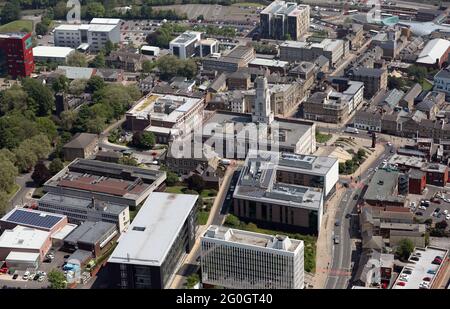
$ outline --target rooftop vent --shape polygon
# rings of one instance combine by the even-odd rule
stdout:
[[[132,228],[134,229],[132,230],[137,231],[145,231],[145,227],[136,226]]]

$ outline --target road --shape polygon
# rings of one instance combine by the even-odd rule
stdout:
[[[205,228],[213,224],[221,225],[225,219],[225,215],[221,213],[221,208],[225,200],[229,190],[230,184],[232,180],[237,167],[236,164],[228,167],[225,173],[222,184],[215,199],[208,218],[206,225],[203,226],[203,230],[201,230],[196,234],[202,234]],[[185,278],[190,275],[194,273],[198,270],[199,266],[196,260],[200,255],[200,239],[199,235],[197,235],[195,243],[191,251],[185,258],[183,263],[171,284],[170,288],[175,289],[182,289],[185,282]]]
[[[371,43],[372,39],[368,39],[360,48],[356,53],[356,54],[354,52],[350,53],[350,56],[333,71],[330,75],[331,76],[342,76],[345,68],[356,58],[358,57],[357,55],[363,55],[366,51]]]
[[[380,165],[382,161],[390,156],[390,147],[386,147],[384,152],[364,171],[362,171],[360,181],[346,190],[342,198],[336,215],[335,220],[340,222],[339,226],[335,226],[334,235],[340,234],[340,243],[333,246],[332,256],[332,265],[325,286],[328,289],[344,289],[348,287],[351,277],[352,269],[351,264],[358,265],[359,257],[357,251],[352,247],[353,239],[357,238],[359,229],[358,224],[356,208],[364,184],[368,183],[374,172],[374,168]],[[345,218],[350,213],[350,218]],[[332,238],[330,241],[334,241]]]
[[[32,172],[28,172],[30,173],[22,174],[16,177],[16,182],[20,187],[19,191],[12,197],[7,207],[6,212],[10,211],[11,209],[17,205],[22,205],[31,199],[33,190],[37,187],[31,178]]]

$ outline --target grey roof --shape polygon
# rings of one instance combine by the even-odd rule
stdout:
[[[434,103],[433,101],[428,99],[425,99],[423,100],[414,107],[417,109],[417,110],[427,112],[432,110],[435,105],[435,101]]]
[[[353,70],[353,75],[356,76],[364,76],[379,77],[387,71],[384,69],[370,68],[360,67],[358,68]]]
[[[450,67],[446,67],[448,68],[444,68],[439,71],[435,76],[435,78],[439,78],[450,79]]]
[[[57,72],[61,72],[63,74],[69,79],[89,79],[94,74],[95,70],[94,68],[78,67],[62,66],[58,66]]]
[[[73,244],[80,242],[90,244],[95,244],[99,242],[108,235],[112,234],[117,228],[115,224],[107,222],[100,221],[98,222],[94,222],[86,221],[71,232],[63,241]]]
[[[389,91],[385,98],[383,102],[387,104],[392,108],[398,105],[399,102],[402,98],[404,96],[404,92],[400,90],[395,89],[391,89],[393,90]]]
[[[412,87],[410,89],[403,98],[403,100],[410,101],[414,101],[415,98],[420,94],[422,90],[422,86],[418,83],[417,83]]]
[[[64,145],[64,148],[84,148],[90,145],[98,139],[98,135],[97,134],[83,133],[78,133],[73,139]]]
[[[71,254],[67,260],[67,261],[76,260],[80,261],[82,263],[92,258],[92,252],[90,251],[78,249],[76,251]]]
[[[95,75],[100,77],[104,79],[106,78],[110,79],[112,78],[117,79],[121,73],[122,74],[123,74],[123,70],[115,69],[103,68],[99,68],[97,69],[96,70]]]
[[[209,87],[211,89],[217,92],[226,82],[226,75],[223,73],[221,73],[213,82]]]
[[[399,199],[399,196],[392,196],[395,186],[396,188],[399,174],[397,171],[391,171],[379,169],[374,175],[371,181],[368,186],[367,190],[363,198],[367,200],[390,201],[394,201]]]
[[[113,263],[155,266],[159,266],[165,261],[166,256],[180,232],[188,216],[195,206],[198,195],[164,193],[158,192],[153,192],[147,199],[130,226],[127,232],[121,236],[119,243],[110,257],[108,262]]]

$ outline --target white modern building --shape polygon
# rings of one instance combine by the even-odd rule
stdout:
[[[153,46],[145,45],[141,47],[141,54],[145,55],[152,56],[156,57],[159,56],[160,52],[160,48],[156,46]]]
[[[112,223],[116,224],[120,232],[124,232],[128,228],[130,221],[129,209],[127,205],[119,204],[92,199],[52,193],[47,193],[38,201],[39,209],[47,212],[61,214],[67,216],[69,222],[79,224],[85,221],[91,221],[95,222],[100,221]]]
[[[5,230],[0,236],[0,260],[5,260],[9,256],[11,252],[16,252],[37,253],[39,256],[39,260],[43,260],[45,255],[51,247],[51,236],[50,232],[28,227],[18,225],[12,229]]]
[[[185,255],[190,252],[195,242],[196,228],[196,203],[198,195],[153,192],[145,202],[130,226],[129,230],[119,238],[118,245],[109,258],[107,267],[112,275],[111,286],[131,289],[146,288],[164,289],[169,287]]]
[[[94,18],[90,24],[67,24],[61,25],[55,28],[54,37],[54,42],[55,46],[77,48],[82,44],[88,43],[90,51],[99,51],[104,47],[107,41],[111,41],[113,43],[120,43],[120,19]]]
[[[181,59],[187,59],[194,56],[200,43],[202,33],[193,31],[186,31],[174,39],[170,42],[169,47],[171,54]]]
[[[304,245],[303,241],[280,235],[273,236],[211,225],[201,238],[201,259],[202,283],[222,287],[236,289],[304,289]]]
[[[47,46],[38,46],[33,48],[33,56],[35,61],[45,62],[49,62],[66,63],[67,59],[75,50],[69,47]]]

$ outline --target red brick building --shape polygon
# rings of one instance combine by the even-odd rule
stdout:
[[[409,193],[412,194],[418,194],[418,195],[422,194],[423,190],[425,189],[426,183],[426,174],[423,172],[419,170],[415,169],[410,169],[408,173],[409,179]]]
[[[3,75],[7,74],[14,78],[21,77],[30,76],[34,69],[34,62],[32,48],[32,42],[31,33],[0,33],[0,70]]]
[[[425,165],[422,169],[426,174],[426,183],[431,185],[440,186],[446,186],[448,179],[448,168],[446,165],[434,163],[429,163]]]

